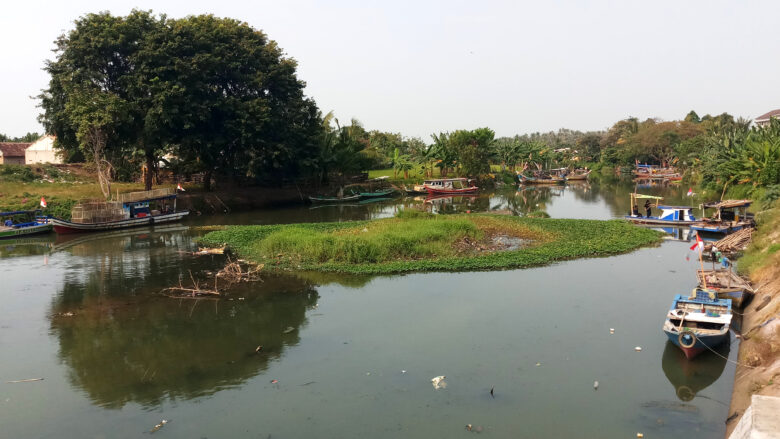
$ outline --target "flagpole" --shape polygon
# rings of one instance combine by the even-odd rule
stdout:
[[[699,233],[697,231],[697,244],[700,262],[701,266],[702,274],[702,282],[704,286],[704,289],[707,290],[708,289],[706,281],[706,276],[704,271],[703,260],[703,243],[700,239]]]

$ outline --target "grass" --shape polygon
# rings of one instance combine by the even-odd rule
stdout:
[[[205,234],[201,243],[210,246],[226,246],[242,257],[275,269],[368,274],[381,274],[420,271],[453,271],[501,269],[544,265],[554,261],[622,253],[660,240],[660,234],[649,229],[636,227],[622,220],[605,221],[527,218],[474,214],[435,216],[417,212],[406,212],[398,217],[371,221],[261,226],[232,226]],[[494,235],[505,235],[530,240],[531,244],[516,250],[492,251],[472,250],[463,243],[484,242]]]
[[[766,210],[756,214],[757,229],[752,236],[752,241],[742,256],[738,261],[738,268],[741,273],[753,274],[759,270],[772,266],[780,266],[780,232],[780,207]]]

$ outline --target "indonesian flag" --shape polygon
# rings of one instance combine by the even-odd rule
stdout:
[[[182,192],[186,190],[180,185],[182,184],[178,183],[177,185],[177,189],[178,191],[182,191]]]
[[[40,205],[42,208],[46,208],[47,207],[47,203],[44,197],[41,197],[40,201]]]
[[[692,192],[692,188],[689,188],[688,193],[687,191],[687,196],[690,197],[694,195],[693,190]]]
[[[691,251],[694,251],[698,249],[699,252],[703,251],[704,247],[704,244],[700,237],[698,233],[696,235],[696,243],[693,244],[690,248]]]

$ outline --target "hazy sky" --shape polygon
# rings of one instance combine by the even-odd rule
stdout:
[[[489,126],[501,135],[568,128],[583,130],[600,130],[625,117],[678,119],[694,108],[699,114],[727,112],[750,119],[780,106],[780,33],[777,26],[780,1],[537,1],[526,2],[448,1],[247,1],[211,0],[59,1],[45,2],[30,0],[4,3],[0,23],[0,132],[15,136],[42,129],[36,119],[40,111],[32,97],[47,85],[48,77],[41,69],[45,59],[51,58],[54,38],[72,28],[73,20],[86,13],[107,10],[122,16],[133,8],[148,9],[174,17],[205,13],[240,19],[265,32],[299,63],[298,76],[307,82],[306,94],[313,97],[324,112],[333,110],[342,121],[357,117],[366,127],[429,139],[430,132]]]

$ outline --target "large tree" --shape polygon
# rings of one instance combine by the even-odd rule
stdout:
[[[284,57],[281,49],[263,33],[242,22],[205,15],[173,19],[135,10],[126,17],[115,17],[107,13],[89,14],[76,21],[75,29],[57,40],[56,59],[48,63],[46,69],[51,75],[50,85],[41,96],[44,113],[41,118],[47,130],[58,136],[58,145],[65,150],[88,149],[79,135],[85,121],[111,120],[101,128],[107,134],[105,155],[109,160],[126,162],[141,159],[147,166],[145,186],[151,189],[153,170],[163,156],[171,152],[190,165],[190,169],[204,171],[208,176],[203,180],[208,189],[212,173],[246,181],[298,176],[303,168],[317,164],[317,143],[321,131],[317,106],[303,95],[304,83],[296,78],[296,61]],[[107,100],[123,110],[108,117],[86,114],[78,102],[84,102],[84,96],[93,96],[97,101]],[[100,107],[92,106],[92,111],[103,112]]]

